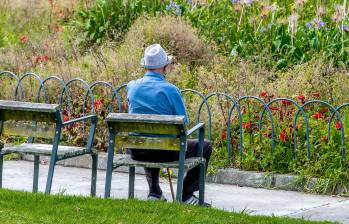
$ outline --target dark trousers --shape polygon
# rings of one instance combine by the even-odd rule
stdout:
[[[131,155],[132,159],[143,161],[154,162],[168,162],[177,161],[179,158],[179,153],[177,152],[164,151],[154,150],[131,150]],[[199,191],[199,181],[200,167],[198,166],[187,172],[188,173],[184,179],[183,188],[183,195],[182,200],[185,201],[191,197],[195,191]],[[162,193],[159,183],[160,168],[144,168],[145,170],[146,177],[149,187],[149,195],[157,197],[161,197]],[[188,140],[187,145],[186,158],[196,157],[198,148],[198,140]],[[203,152],[203,156],[206,160],[206,169],[207,169],[209,161],[212,151],[212,146],[210,142],[205,140]]]

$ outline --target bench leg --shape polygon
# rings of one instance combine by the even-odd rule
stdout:
[[[114,141],[115,135],[111,134],[111,139],[112,139],[109,144],[108,153],[107,167],[106,174],[105,190],[105,194],[104,197],[106,198],[110,197],[111,186],[112,176],[113,168],[114,150]]]
[[[129,199],[133,199],[134,197],[134,191],[135,175],[135,167],[129,167],[129,188],[128,197]]]
[[[56,160],[51,158],[50,164],[49,167],[48,175],[47,179],[45,192],[46,194],[50,194],[52,185],[53,178],[55,166],[56,164]]]
[[[204,204],[205,188],[205,172],[206,174],[205,169],[206,171],[205,166],[206,166],[205,161],[201,163],[200,166],[199,189],[199,204],[202,205]]]
[[[2,188],[2,184],[3,170],[3,155],[0,155],[0,188]]]
[[[91,196],[95,196],[96,194],[96,187],[97,177],[98,155],[96,154],[92,154],[92,169],[91,186]]]
[[[177,202],[182,202],[183,187],[184,175],[185,169],[184,169],[185,151],[183,150],[180,151],[179,159],[179,163],[180,165],[178,170],[178,174],[177,191],[176,198]]]
[[[33,187],[32,191],[35,192],[39,191],[38,190],[38,186],[39,172],[39,168],[40,156],[38,155],[34,155],[34,164],[33,181]]]

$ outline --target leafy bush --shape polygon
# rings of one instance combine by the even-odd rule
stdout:
[[[85,9],[85,8],[79,10],[77,16],[77,20],[71,24],[83,33],[81,39],[85,44],[100,43],[107,38],[119,41],[123,39],[123,36],[128,29],[139,16],[143,13],[148,13],[154,15],[161,11],[164,7],[161,0],[97,0],[94,5],[90,8]]]

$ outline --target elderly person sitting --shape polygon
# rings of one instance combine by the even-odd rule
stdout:
[[[127,96],[129,108],[129,113],[140,114],[180,115],[186,116],[186,123],[188,123],[185,107],[180,90],[174,85],[166,81],[166,73],[170,64],[172,59],[159,44],[154,44],[146,48],[144,57],[141,61],[141,65],[147,70],[143,78],[129,82],[127,86]],[[136,160],[155,162],[166,162],[177,161],[180,157],[178,152],[151,150],[131,150],[131,157]],[[196,167],[188,172],[184,180],[183,193],[182,199],[184,203],[191,204],[198,204],[199,200],[193,193],[199,189],[199,172],[200,168]],[[159,177],[160,169],[156,168],[145,168],[146,177],[149,185],[149,191],[148,200],[166,200],[162,194],[162,191],[159,185]],[[195,157],[197,152],[198,140],[188,140],[187,145],[186,158]],[[209,141],[205,141],[204,146],[204,157],[206,160],[206,168],[212,152],[212,147]]]

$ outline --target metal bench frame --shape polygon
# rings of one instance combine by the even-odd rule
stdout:
[[[106,119],[109,130],[109,139],[108,156],[106,177],[105,190],[105,198],[110,197],[112,173],[114,169],[120,166],[129,166],[129,189],[128,198],[134,198],[135,167],[164,168],[178,168],[178,175],[176,201],[182,202],[183,185],[184,175],[187,171],[199,165],[200,167],[199,198],[200,204],[204,204],[205,176],[206,164],[203,156],[204,136],[205,132],[203,123],[199,123],[187,132],[184,120],[184,116],[166,115],[148,115],[117,113],[110,113]],[[130,158],[123,158],[119,159],[114,162],[114,156],[115,146],[117,149],[124,148],[132,148],[179,151],[179,160],[174,162],[166,163],[160,163],[137,161]],[[199,131],[198,138],[199,141],[197,157],[185,159],[185,155],[187,148],[187,137]],[[172,143],[177,141],[179,144]]]
[[[63,122],[62,115],[57,104],[50,104],[10,101],[0,100],[0,134],[7,134],[15,136],[23,136],[28,137],[28,143],[11,147],[0,143],[0,189],[2,186],[3,164],[3,158],[5,154],[16,153],[30,154],[34,155],[33,191],[34,192],[38,192],[39,164],[41,155],[47,155],[51,156],[45,191],[48,195],[51,191],[51,189],[55,166],[58,161],[79,156],[86,154],[91,154],[92,160],[91,196],[95,196],[96,192],[97,165],[98,161],[98,154],[92,149],[95,131],[97,123],[97,118],[94,114]],[[74,151],[73,149],[77,149],[79,147],[70,147],[72,150],[65,152],[59,152],[59,147],[69,150],[69,146],[59,146],[60,141],[63,128],[78,122],[84,122],[89,120],[91,123],[88,139],[86,147],[80,148]],[[46,151],[35,149],[35,147],[42,146],[46,149],[51,146],[44,143],[43,145],[34,144],[34,137],[39,137],[47,139],[53,139],[52,147],[52,151],[46,150]],[[23,121],[32,122],[32,125],[23,126],[22,128],[13,128],[13,125],[5,123],[8,121]],[[40,129],[38,122],[42,122],[52,125]]]

